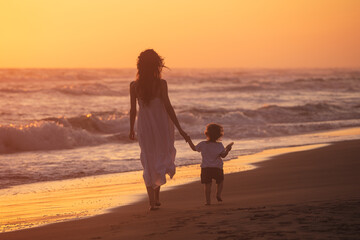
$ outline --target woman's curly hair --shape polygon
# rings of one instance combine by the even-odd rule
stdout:
[[[137,89],[138,95],[145,103],[149,103],[149,102],[154,96],[153,88],[154,84],[159,84],[161,78],[161,74],[163,67],[165,67],[164,63],[164,59],[160,56],[152,49],[148,49],[140,53],[138,57],[137,64],[137,70],[138,70],[136,78],[137,84]]]
[[[221,125],[213,123],[211,123],[207,125],[206,128],[205,132],[204,132],[207,137],[208,140],[211,141],[216,141],[220,139],[223,135],[224,134],[223,127]]]

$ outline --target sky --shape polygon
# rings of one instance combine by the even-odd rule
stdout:
[[[135,67],[137,57],[141,51],[151,47],[165,58],[166,65],[175,68],[326,68],[330,67],[343,68],[360,68],[360,0],[181,0],[60,0],[0,0],[0,68],[110,68]]]

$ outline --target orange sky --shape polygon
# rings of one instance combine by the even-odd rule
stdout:
[[[360,67],[360,0],[183,0],[151,1],[147,0],[0,0],[0,67],[108,67],[112,68],[123,67],[134,67],[139,52],[147,48],[153,48],[164,57],[169,67],[263,67],[267,68],[306,67]]]

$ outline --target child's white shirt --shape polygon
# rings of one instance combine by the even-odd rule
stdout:
[[[201,152],[202,158],[201,168],[212,167],[223,169],[223,162],[220,156],[220,154],[224,152],[226,150],[221,142],[202,141],[195,146],[195,149],[199,152]]]

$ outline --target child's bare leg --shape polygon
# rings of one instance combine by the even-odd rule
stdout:
[[[211,203],[211,197],[210,199],[211,192],[211,188],[212,184],[210,183],[206,183],[205,186],[205,193],[206,201],[206,205],[210,205]]]
[[[153,209],[154,209],[155,205],[155,196],[154,189],[151,187],[147,187],[147,191],[150,205],[150,210]]]
[[[217,184],[217,190],[216,197],[219,202],[223,201],[222,200],[221,195],[223,187],[223,180],[221,183]]]
[[[159,198],[160,190],[160,186],[154,189],[155,197],[155,204],[156,206],[160,206],[161,204]]]

